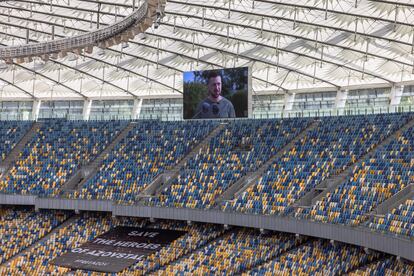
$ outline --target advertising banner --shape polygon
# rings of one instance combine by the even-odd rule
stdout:
[[[186,233],[182,231],[119,226],[102,235],[98,236],[93,241],[88,242],[77,248],[73,248],[70,252],[56,258],[52,262],[53,264],[76,269],[91,270],[114,273],[119,272],[166,246]]]

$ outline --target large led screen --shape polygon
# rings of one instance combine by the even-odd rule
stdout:
[[[230,118],[244,118],[249,116],[249,100],[250,74],[248,67],[235,68],[212,70],[184,72],[184,85],[183,89],[184,95],[184,101],[183,115],[184,119],[207,119]]]

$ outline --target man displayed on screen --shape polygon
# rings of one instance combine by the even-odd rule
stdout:
[[[197,119],[206,118],[236,118],[234,107],[232,103],[221,95],[222,89],[222,79],[220,75],[215,72],[209,73],[207,86],[208,92],[208,97],[199,103],[195,114],[193,118]]]

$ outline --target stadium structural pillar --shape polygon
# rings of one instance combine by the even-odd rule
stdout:
[[[88,99],[87,98],[84,102],[83,111],[83,120],[89,120],[91,109],[92,104],[92,100]]]
[[[404,89],[404,85],[398,86],[394,86],[396,85],[392,86],[390,94],[390,111],[396,112],[398,107],[399,106],[401,102],[401,98],[403,94]]]
[[[349,90],[347,89],[343,90],[338,90],[337,93],[335,101],[335,109],[338,115],[344,115],[344,110],[345,108]]]
[[[139,119],[142,107],[143,100],[142,98],[140,99],[136,98],[135,100],[134,98],[134,104],[132,114],[132,119]]]
[[[37,121],[39,116],[40,108],[41,104],[41,100],[35,100],[33,101],[32,112],[32,120]]]
[[[289,92],[285,94],[284,103],[283,116],[287,117],[289,114],[289,112],[293,110],[293,106],[295,98],[296,93],[289,93]]]

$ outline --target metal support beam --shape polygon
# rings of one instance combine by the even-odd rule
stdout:
[[[335,109],[337,110],[338,114],[343,115],[344,108],[345,108],[349,90],[347,89],[343,90],[338,90],[337,93],[335,101]]]
[[[400,85],[402,86],[394,86],[391,88],[390,97],[390,109],[396,111],[397,107],[399,106],[401,102],[401,98],[403,94],[404,89],[404,85]]]
[[[88,99],[85,99],[83,109],[83,120],[89,120],[90,114],[91,112],[92,100]]]
[[[31,119],[35,121],[37,121],[39,116],[40,108],[41,104],[41,100],[38,99],[33,101],[32,114]]]
[[[284,103],[283,114],[284,116],[288,116],[289,112],[292,111],[294,102],[295,100],[295,93],[287,93],[285,94]]]
[[[139,99],[135,98],[134,100],[134,104],[132,114],[132,119],[139,119],[142,107],[143,99],[141,98]]]

